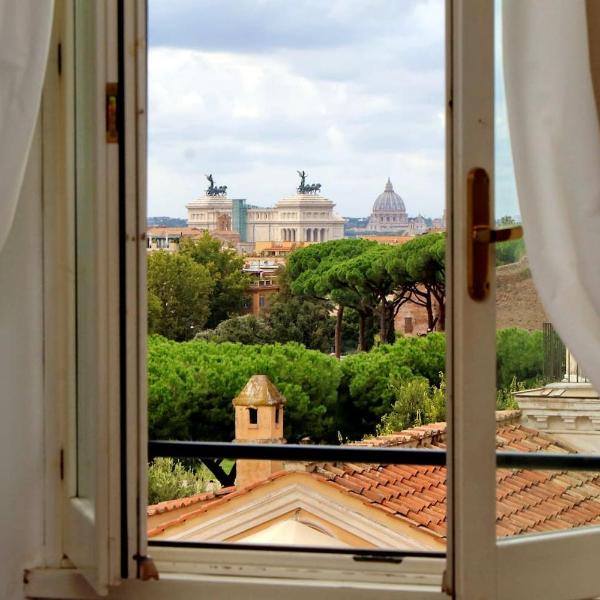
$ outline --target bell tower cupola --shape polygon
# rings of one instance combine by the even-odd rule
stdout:
[[[235,413],[235,443],[286,443],[283,434],[283,423],[285,399],[266,375],[253,375],[239,394],[233,401]],[[237,459],[236,464],[236,487],[245,487],[257,481],[265,479],[275,472],[283,469],[282,461]]]

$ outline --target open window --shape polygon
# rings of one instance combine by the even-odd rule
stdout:
[[[475,197],[489,202],[487,216],[480,224],[489,231],[493,217],[494,147],[494,20],[497,12],[492,1],[456,0],[447,2],[447,243],[448,325],[447,361],[448,387],[447,450],[294,445],[151,442],[149,456],[200,457],[207,460],[349,462],[431,467],[426,476],[446,467],[448,476],[447,550],[360,550],[316,552],[314,547],[278,550],[268,543],[228,544],[179,540],[156,540],[150,547],[164,582],[128,583],[117,592],[123,597],[147,592],[157,598],[200,588],[207,594],[244,594],[251,588],[269,597],[309,592],[316,597],[355,597],[444,598],[569,598],[597,594],[600,586],[593,564],[600,538],[596,528],[496,541],[496,463],[510,469],[533,464],[539,469],[555,468],[558,463],[496,453],[495,384],[495,313],[493,269],[489,271],[489,294],[474,298],[469,256],[474,238],[471,205]],[[65,434],[56,445],[64,455],[64,554],[100,594],[128,579],[147,578],[146,517],[146,291],[145,268],[147,248],[169,249],[169,236],[146,242],[145,3],[59,3],[62,78],[52,84],[64,93],[63,124],[69,135],[64,146],[65,195],[55,206],[73,227],[65,236],[50,236],[54,254],[64,261],[56,273],[52,263],[46,276],[62,290],[61,301],[46,299],[64,329],[50,322],[46,351],[49,357],[59,348],[64,360],[51,375],[59,380],[61,368],[73,374],[56,393],[57,406],[66,401]],[[282,438],[283,402],[267,403],[254,408],[239,404],[241,419],[251,428],[272,427],[271,438]],[[288,227],[281,228],[281,243],[323,241],[329,233],[325,227]],[[318,539],[331,533],[323,523],[298,513],[293,527]],[[260,499],[275,510],[278,498],[289,502],[305,474],[294,473],[294,485],[284,491],[273,485],[273,497]],[[354,536],[369,536],[369,526],[356,509]],[[218,222],[224,228],[248,215],[240,204],[238,214]],[[197,531],[215,533],[215,523],[201,523]],[[336,508],[334,492],[320,509]],[[206,218],[201,209],[191,212],[192,220]],[[373,528],[386,535],[384,518]],[[298,220],[297,207],[289,211],[289,221]],[[49,118],[53,116],[51,101],[46,103]],[[255,221],[268,221],[260,210]],[[49,153],[46,165],[57,168]],[[333,470],[320,474],[335,479]]]
[[[49,495],[63,496],[49,502],[46,516],[49,566],[67,559],[99,594],[143,571],[145,529],[140,527],[138,506],[145,492],[144,445],[138,434],[145,424],[145,406],[142,400],[145,387],[145,303],[143,294],[145,233],[142,204],[144,151],[144,36],[135,44],[136,34],[144,31],[144,3],[92,2],[56,2],[47,76],[41,110],[43,126],[44,211],[45,347]],[[126,44],[137,51],[125,53]]]

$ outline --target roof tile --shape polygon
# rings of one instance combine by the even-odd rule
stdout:
[[[555,531],[584,525],[600,523],[600,473],[498,469],[496,473],[496,533],[501,537],[527,533]],[[335,463],[322,463],[309,470],[310,475],[343,493],[359,498],[375,508],[427,531],[438,538],[446,536],[446,468],[438,466]],[[510,451],[570,453],[573,449],[541,432],[517,424],[518,411],[497,412],[497,447]],[[148,531],[150,537],[162,533],[169,527],[246,492],[288,473],[281,472],[247,489],[225,488],[217,491],[188,498],[166,502],[148,508],[148,514],[153,515],[184,508],[190,509],[187,515]],[[361,446],[445,448],[446,423],[435,423],[359,442]]]

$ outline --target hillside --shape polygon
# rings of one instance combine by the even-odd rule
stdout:
[[[157,216],[153,217],[148,217],[147,222],[148,227],[186,227],[187,223],[186,219],[180,218],[176,218],[165,216]]]
[[[497,284],[497,328],[518,327],[530,330],[536,329],[541,330],[543,324],[547,319],[531,277],[527,257],[525,256],[519,262],[501,266],[496,268]]]

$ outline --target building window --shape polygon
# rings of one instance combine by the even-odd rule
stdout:
[[[248,414],[249,424],[253,425],[257,425],[258,423],[258,409],[250,407],[249,409],[248,407]]]

